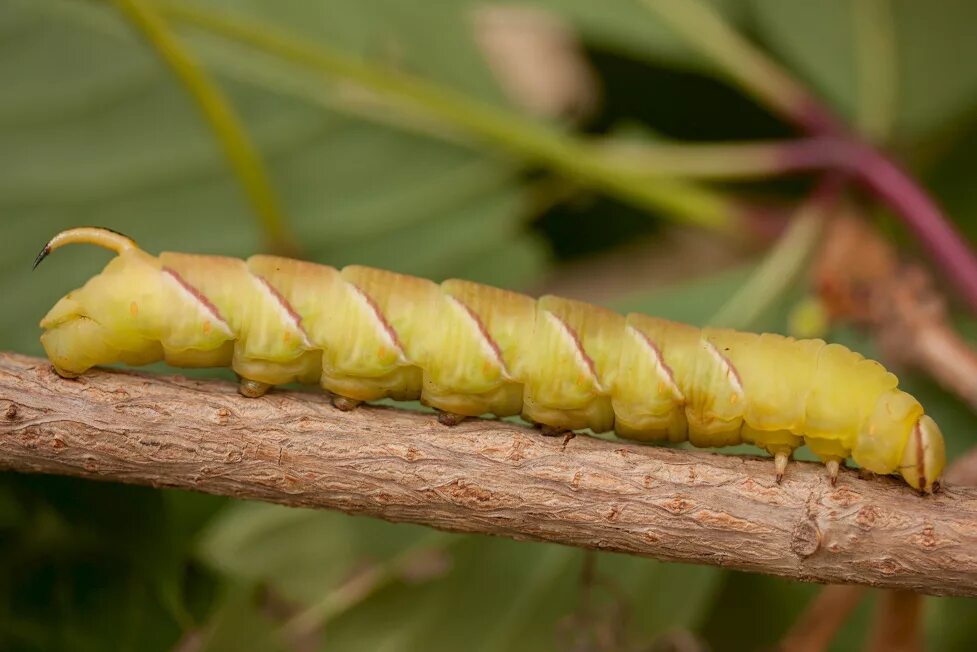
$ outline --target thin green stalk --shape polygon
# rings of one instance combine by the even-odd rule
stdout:
[[[816,197],[800,208],[781,237],[753,273],[723,305],[708,322],[712,325],[746,330],[789,289],[804,269],[819,240],[823,224],[825,204],[822,198]]]
[[[300,637],[315,631],[383,589],[391,585],[403,576],[406,570],[423,555],[440,552],[446,554],[454,546],[466,540],[466,536],[455,534],[451,535],[435,532],[426,536],[419,542],[387,560],[373,566],[347,581],[328,593],[320,600],[310,605],[292,617],[282,625],[281,632],[287,637]]]
[[[683,178],[736,179],[764,178],[795,171],[793,154],[800,148],[810,151],[809,141],[803,140],[787,141],[759,141],[713,144],[656,142],[638,143],[616,142],[611,141],[593,143],[594,155],[602,157],[606,166],[619,169],[620,174],[646,178],[667,175],[677,175]]]
[[[835,119],[824,110],[805,88],[771,58],[757,48],[728,24],[715,8],[699,0],[641,0],[674,31],[711,60],[719,63],[719,69],[735,83],[760,101],[792,122],[802,125],[811,132],[833,131],[835,127]]]
[[[855,0],[852,6],[853,15],[857,94],[857,113],[856,122],[860,133],[873,142],[884,142],[890,134],[894,122],[897,97],[897,54],[894,18],[890,0]]]
[[[116,4],[140,30],[184,85],[209,123],[261,223],[270,247],[277,251],[295,251],[295,246],[277,195],[269,178],[259,152],[250,139],[242,122],[230,102],[176,35],[170,29],[151,3],[140,0],[113,0]]]
[[[502,109],[490,106],[429,82],[377,66],[332,49],[324,44],[312,42],[253,20],[176,1],[153,2],[167,17],[315,71],[330,78],[350,82],[370,91],[391,105],[435,119],[469,137],[477,139],[534,163],[546,165],[581,183],[610,193],[644,207],[656,209],[682,221],[717,228],[731,227],[741,210],[738,203],[702,186],[677,179],[637,179],[605,164],[599,157],[595,157],[587,144],[561,131]]]

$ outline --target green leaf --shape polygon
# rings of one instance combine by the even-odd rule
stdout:
[[[332,649],[447,650],[468,649],[481,651],[549,649],[553,646],[556,623],[574,607],[573,593],[577,575],[572,562],[583,554],[572,549],[481,537],[467,537],[451,549],[452,571],[441,579],[419,585],[393,584],[333,622],[330,629]],[[387,625],[378,629],[372,624],[382,619]]]
[[[779,642],[821,589],[821,585],[789,581],[765,575],[729,572],[722,590],[716,598],[701,630],[712,649],[738,649],[751,650],[776,649]],[[843,625],[830,648],[834,651],[862,649],[872,615],[873,601],[869,593]]]
[[[30,275],[31,256],[58,230],[81,224],[101,224],[131,235],[149,251],[181,250],[245,256],[260,250],[261,237],[250,211],[211,134],[181,87],[113,11],[102,6],[47,0],[31,4],[17,0],[0,8],[0,29],[8,56],[0,64],[8,91],[0,99],[0,161],[6,172],[0,182],[0,208],[18,216],[0,240],[0,289],[6,300],[0,315],[0,346],[39,354],[35,324],[50,306],[78,282],[66,283],[64,277],[87,278],[106,258],[90,250],[65,251]],[[308,258],[329,264],[364,263],[435,277],[456,276],[479,260],[489,276],[508,270],[507,260],[492,254],[512,244],[537,264],[525,268],[530,275],[546,260],[542,249],[525,238],[522,179],[508,163],[418,132],[384,124],[324,105],[316,94],[300,96],[266,84],[258,77],[219,79],[267,161],[274,182]],[[380,24],[359,3],[347,1],[327,5],[289,2],[274,19],[377,57],[390,32],[396,33],[403,64],[491,101],[499,98],[470,42],[465,56],[445,57],[428,37],[425,25],[439,25],[451,35],[445,47],[463,39],[464,12],[456,7],[439,14],[434,4],[420,17],[391,3]],[[222,42],[208,41],[202,52],[236,58],[241,68],[264,63],[259,56]],[[269,11],[268,3],[235,4],[235,11]]]
[[[634,0],[603,0],[599,3],[588,0],[530,0],[529,4],[549,10],[566,20],[581,36],[586,43],[626,56],[690,68],[712,70],[715,66],[704,59],[678,37],[645,6]],[[727,19],[737,23],[747,15],[747,0],[706,0],[718,8]]]
[[[151,650],[169,649],[192,619],[185,581],[187,577],[186,550],[172,536],[161,493],[150,489],[88,482],[77,479],[6,475],[0,483],[0,492],[19,505],[23,520],[15,530],[0,531],[0,649]]]
[[[956,224],[966,238],[972,243],[977,242],[977,195],[973,191],[974,171],[977,165],[977,122],[972,122],[964,128],[950,128],[942,142],[937,142],[937,147],[946,146],[946,150],[939,152],[939,160],[925,172],[926,187],[933,193],[946,213]]]
[[[311,3],[304,0],[287,0],[270,3],[264,0],[206,0],[199,4],[259,19],[265,22],[384,65],[409,71],[490,102],[502,104],[506,102],[473,39],[474,19],[472,12],[476,3],[466,0],[430,0],[421,4],[406,4],[398,0],[376,0],[366,3],[355,0],[327,0]]]
[[[288,599],[310,604],[321,599],[346,577],[351,567],[372,558],[386,558],[417,542],[427,534],[427,530],[418,526],[389,524],[370,519],[354,519],[337,513],[287,508],[259,503],[236,503],[213,520],[200,539],[198,549],[201,560],[238,581],[267,585]]]
[[[231,583],[225,590],[219,601],[204,630],[196,634],[200,641],[199,647],[195,648],[202,652],[237,652],[245,649],[251,652],[287,652],[290,648],[285,645],[275,626],[268,616],[259,609],[257,591],[252,587],[235,583]]]
[[[843,114],[854,120],[859,110],[859,99],[872,92],[878,81],[873,65],[894,66],[895,93],[891,100],[895,123],[893,132],[902,139],[921,139],[935,129],[964,116],[977,103],[977,67],[963,64],[977,58],[977,40],[973,39],[972,26],[977,19],[977,4],[963,0],[942,0],[935,2],[918,2],[914,0],[821,0],[753,0],[757,26],[760,34],[781,57]],[[879,16],[891,15],[891,25],[879,24],[879,19],[859,18],[859,10],[870,2],[879,5]],[[878,30],[891,31],[892,53],[883,45],[889,36],[881,34],[881,51],[873,51],[873,43],[879,42]],[[860,62],[859,57],[876,57],[877,63],[864,59]]]
[[[621,312],[637,312],[661,317],[677,321],[704,326],[726,301],[744,282],[753,272],[755,264],[750,264],[723,271],[716,274],[681,282],[666,288],[637,293],[616,299],[612,302],[612,307]]]
[[[939,598],[926,596],[924,600],[923,619],[925,626],[925,649],[942,650],[968,650],[973,648],[975,641],[973,622],[977,615],[977,601],[965,598]]]
[[[433,534],[427,529],[335,514],[257,504],[240,504],[218,516],[200,542],[201,559],[227,575],[233,582],[265,585],[274,594],[295,602],[298,613],[310,607],[328,634],[331,649],[424,649],[529,650],[553,647],[559,634],[580,607],[580,567],[584,552],[563,546],[519,543],[496,538]],[[638,640],[650,639],[670,629],[695,626],[718,588],[721,570],[663,563],[620,555],[599,555],[596,570],[599,585],[615,587],[607,593],[629,616],[623,636]],[[442,557],[446,564],[442,572],[421,574],[406,570],[423,561],[412,561],[413,551],[429,551]],[[343,594],[356,586],[356,574],[384,568],[372,589],[346,604]],[[655,591],[662,585],[677,587],[666,595]],[[492,613],[491,625],[483,621],[486,613]]]
[[[722,588],[726,571],[713,567],[661,562],[625,555],[602,554],[599,559],[597,567],[599,573],[618,586],[628,598],[632,612],[630,616],[642,641],[648,640],[674,629],[695,629],[702,625],[704,619]]]
[[[856,114],[857,85],[854,42],[855,34],[853,23],[853,2],[846,0],[820,0],[816,2],[801,0],[753,0],[759,34],[770,44],[776,54],[783,58],[799,75],[809,80],[816,90],[842,114],[852,120]]]

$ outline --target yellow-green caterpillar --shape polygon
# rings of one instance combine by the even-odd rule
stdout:
[[[245,260],[164,252],[157,258],[139,249],[131,239],[106,229],[88,227],[63,231],[46,244],[35,264],[64,244],[86,241],[117,252],[101,273],[60,300],[42,321],[42,342],[58,374],[74,377],[95,365],[117,362],[139,365],[161,360],[182,367],[231,366],[242,379],[241,393],[258,397],[272,385],[294,382],[317,383],[334,394],[339,408],[378,398],[416,399],[441,411],[446,422],[468,415],[518,415],[553,432],[587,428],[639,440],[689,441],[697,447],[752,443],[775,455],[778,481],[793,450],[804,443],[829,466],[832,481],[847,456],[875,474],[899,473],[915,490],[933,492],[946,462],[942,433],[916,399],[897,388],[898,379],[880,365],[838,344],[689,326],[638,314],[623,316],[592,305],[548,295],[538,299],[461,280],[434,282],[361,266],[331,267],[261,254]]]

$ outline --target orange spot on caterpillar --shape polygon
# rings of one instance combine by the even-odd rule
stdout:
[[[202,326],[202,330],[204,334],[209,334],[209,333],[211,329],[211,325],[210,321],[205,321]]]
[[[130,315],[135,318],[138,314],[138,310],[139,311],[137,302],[133,301],[130,304],[129,309]]]
[[[734,406],[738,401],[739,396],[735,393],[734,393],[730,395],[729,403]]]
[[[286,329],[283,333],[283,341],[288,344],[291,338],[291,333],[287,330]]]
[[[659,381],[657,389],[659,394],[664,394],[666,390],[666,386],[664,382],[665,381]]]

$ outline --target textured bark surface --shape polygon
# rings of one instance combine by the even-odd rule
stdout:
[[[97,370],[71,382],[57,377],[45,360],[0,352],[0,468],[186,489],[297,506],[326,508],[457,531],[483,533],[643,555],[660,559],[715,565],[809,581],[855,583],[941,594],[977,596],[977,489],[950,486],[940,495],[921,497],[895,478],[865,478],[846,470],[832,487],[821,465],[793,463],[781,486],[774,481],[773,461],[605,441],[581,435],[571,440],[545,437],[528,428],[490,420],[472,420],[455,427],[443,426],[431,415],[369,406],[345,413],[331,407],[325,394],[276,392],[259,399],[242,398],[231,383]]]

